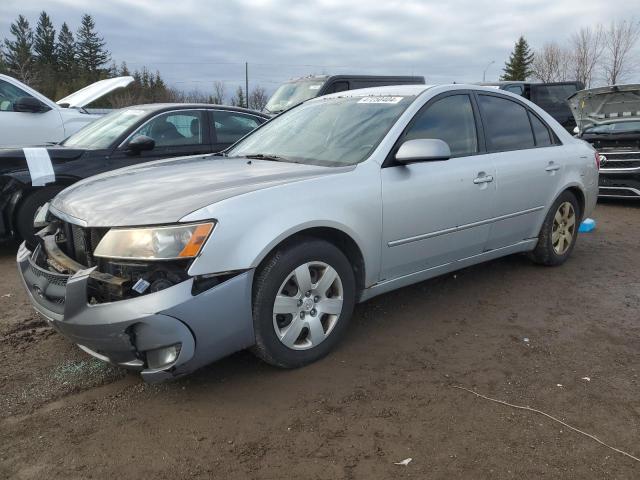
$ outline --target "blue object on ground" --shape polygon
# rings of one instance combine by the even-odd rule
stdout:
[[[587,233],[592,231],[595,229],[596,225],[596,221],[590,218],[586,218],[581,224],[579,228],[579,232],[583,233]]]

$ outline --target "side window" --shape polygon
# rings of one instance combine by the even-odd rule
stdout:
[[[217,139],[217,143],[230,144],[234,143],[261,124],[263,121],[257,117],[243,114],[238,112],[217,110],[213,112],[214,125]]]
[[[470,97],[466,94],[448,96],[434,102],[418,114],[405,136],[405,140],[416,139],[440,139],[448,143],[451,150],[452,156],[461,156],[468,155],[478,152],[478,143],[474,115]]]
[[[547,126],[535,115],[530,112],[528,112],[534,134],[536,146],[549,146],[553,144],[549,130]]]
[[[3,80],[0,80],[0,112],[14,112],[13,106],[16,100],[21,97],[31,97],[33,96],[19,88]]]
[[[523,86],[521,85],[510,85],[506,87],[505,86],[504,90],[518,95],[522,95],[524,92]]]
[[[328,89],[327,94],[331,93],[335,93],[349,90],[349,82],[347,81],[335,81]]]
[[[202,111],[180,111],[176,112],[170,112],[159,115],[142,126],[139,130],[135,132],[131,139],[141,135],[147,136],[155,140],[157,147],[178,146],[199,145],[204,143],[202,115]]]
[[[493,151],[517,150],[531,148],[535,146],[533,134],[527,111],[522,105],[508,99],[485,95],[479,95],[479,104],[485,126],[488,148]]]

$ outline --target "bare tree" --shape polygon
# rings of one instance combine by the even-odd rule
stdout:
[[[597,66],[602,56],[604,47],[604,34],[601,24],[593,29],[589,27],[584,27],[570,37],[570,47],[573,53],[572,65],[573,75],[574,79],[583,83],[589,89],[593,80],[595,66]]]
[[[225,86],[222,81],[215,81],[213,86],[213,90],[212,103],[219,104],[224,104],[226,97]]]
[[[550,42],[544,44],[540,50],[535,52],[534,59],[532,65],[532,77],[543,82],[551,82],[566,81],[570,75],[570,71],[572,60],[572,55],[566,48],[562,47],[556,42]]]
[[[264,88],[260,86],[256,86],[251,92],[249,99],[249,108],[256,110],[262,110],[265,106],[268,100],[267,94]]]
[[[603,67],[606,74],[606,80],[609,85],[613,85],[617,83],[630,73],[632,69],[630,58],[630,54],[640,35],[640,22],[633,20],[623,20],[619,22],[612,21],[604,35],[605,57],[603,63]]]

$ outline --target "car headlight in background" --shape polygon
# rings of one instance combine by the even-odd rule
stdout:
[[[146,260],[166,260],[196,257],[212,231],[215,223],[210,223],[136,228],[114,228],[108,231],[95,249],[94,256],[107,258]]]

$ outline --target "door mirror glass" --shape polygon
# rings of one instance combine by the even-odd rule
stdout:
[[[398,150],[395,156],[395,160],[400,163],[405,164],[424,161],[435,161],[446,160],[451,157],[451,153],[449,145],[445,141],[438,139],[415,139],[405,141]]]
[[[33,97],[27,96],[16,98],[13,107],[14,112],[35,113],[45,112],[48,108],[42,102],[37,99]]]
[[[155,140],[147,136],[139,135],[130,141],[127,147],[127,151],[133,154],[138,154],[143,151],[149,151],[154,149],[155,145]]]

